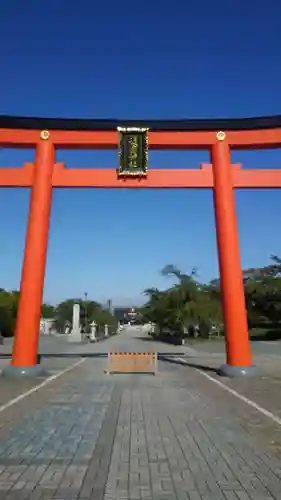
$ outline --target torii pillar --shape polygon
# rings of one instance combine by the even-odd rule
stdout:
[[[48,131],[42,131],[36,147],[36,156],[34,176],[31,195],[23,265],[20,290],[20,297],[16,324],[14,344],[11,364],[5,368],[4,374],[11,376],[39,376],[43,371],[43,367],[38,361],[38,348],[40,325],[41,309],[48,241],[49,225],[52,195],[52,178],[55,159],[55,148]]]
[[[242,268],[241,264],[233,182],[230,158],[230,149],[225,132],[218,132],[216,142],[212,147],[211,153],[214,183],[214,202],[220,278],[222,302],[225,331],[225,338],[227,362],[220,369],[221,374],[229,377],[246,376],[256,376],[258,372],[258,367],[252,364],[244,290]]]

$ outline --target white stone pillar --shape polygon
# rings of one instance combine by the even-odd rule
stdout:
[[[80,323],[80,304],[74,304],[73,307],[73,311],[72,328],[71,332],[68,336],[68,340],[71,342],[81,342],[82,340],[81,330]]]

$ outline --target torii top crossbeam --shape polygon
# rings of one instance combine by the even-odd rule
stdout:
[[[268,117],[224,119],[160,120],[120,120],[98,119],[74,119],[0,116],[0,145],[6,147],[36,147],[40,139],[40,132],[47,129],[50,133],[50,138],[56,149],[118,149],[118,126],[133,127],[149,127],[148,141],[149,149],[168,150],[210,150],[217,140],[216,135],[218,131],[224,131],[230,148],[239,150],[252,149],[269,149],[281,147],[281,115]],[[209,165],[201,164],[200,169],[169,169],[161,170],[149,169],[147,177],[140,179],[121,179],[117,177],[115,169],[66,169],[63,163],[56,163],[53,171],[52,182],[53,187],[124,187],[157,188],[169,187],[174,188],[213,188],[212,170]],[[243,170],[240,165],[233,165],[233,186],[237,188],[281,188],[281,170],[262,169],[254,170]],[[0,173],[0,186],[28,187],[32,185],[34,165],[26,162],[23,169],[1,168]]]
[[[25,117],[2,115],[0,118],[0,128],[32,130],[40,130],[45,129],[71,131],[115,131],[120,124],[127,127],[148,127],[150,130],[158,132],[168,131],[173,132],[181,131],[190,132],[228,130],[244,131],[249,130],[272,129],[281,127],[281,115],[261,117],[239,118],[207,119],[168,119],[156,120],[150,119],[146,120],[110,119],[91,119],[69,118],[55,118]]]

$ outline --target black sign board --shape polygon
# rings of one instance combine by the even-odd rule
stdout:
[[[148,128],[126,128],[118,127],[119,137],[119,157],[118,176],[124,177],[139,176],[147,176],[148,158]]]

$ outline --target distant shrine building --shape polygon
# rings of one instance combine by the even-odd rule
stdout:
[[[118,319],[120,323],[125,324],[129,326],[136,324],[141,324],[143,321],[142,315],[136,311],[137,310],[133,307],[131,308],[115,308],[115,314]]]

